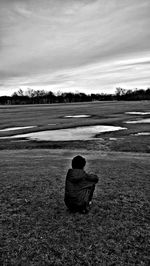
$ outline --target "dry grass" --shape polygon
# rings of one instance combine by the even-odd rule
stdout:
[[[150,136],[134,136],[133,134],[140,132],[149,132],[149,124],[125,124],[124,122],[128,120],[133,120],[140,117],[137,115],[128,115],[124,112],[135,111],[140,111],[145,112],[149,111],[149,101],[142,101],[138,102],[109,102],[87,103],[62,104],[44,105],[10,106],[0,106],[0,129],[8,127],[27,126],[37,126],[36,128],[24,129],[12,131],[0,132],[0,137],[26,133],[37,131],[81,126],[90,125],[110,125],[126,127],[128,129],[119,131],[102,134],[98,136],[104,139],[103,141],[96,139],[95,141],[67,142],[41,142],[32,141],[28,142],[20,142],[12,140],[4,140],[0,139],[0,150],[5,149],[15,149],[58,148],[76,149],[79,147],[84,149],[99,150],[108,150],[140,152],[150,152]],[[88,114],[92,116],[89,118],[65,118],[66,115],[78,115],[81,114]],[[117,141],[113,141],[108,138],[116,137]],[[142,117],[149,117],[147,115]]]
[[[1,265],[69,265],[149,265],[150,260],[149,253],[150,236],[149,219],[149,205],[150,185],[149,181],[150,171],[150,159],[148,155],[144,154],[130,154],[83,151],[79,152],[88,159],[87,169],[93,171],[99,175],[100,179],[94,196],[93,205],[90,213],[86,215],[78,214],[70,214],[63,203],[65,175],[70,163],[71,158],[80,151],[61,150],[46,150],[34,150],[0,151],[0,163],[1,173],[0,177],[1,187],[1,205],[0,224],[2,225],[0,233],[1,241],[0,240]]]
[[[35,106],[0,106],[0,128],[22,126],[36,126],[38,128],[7,132],[0,132],[0,136],[50,129],[99,124],[126,126],[128,130],[108,133],[101,135],[104,140],[63,142],[21,142],[10,140],[0,140],[0,204],[1,208],[0,217],[0,265],[6,266],[15,265],[13,266],[72,265],[98,266],[103,265],[150,265],[150,212],[150,183],[149,179],[150,173],[150,159],[149,154],[150,148],[149,144],[150,136],[130,136],[132,134],[149,130],[149,124],[123,124],[133,117],[124,113],[128,111],[149,111],[149,102],[113,102],[87,103]],[[87,158],[87,169],[99,174],[100,180],[94,195],[92,210],[87,215],[77,214],[70,214],[63,203],[65,177],[71,158],[79,153]],[[74,115],[77,114],[90,114],[92,118],[82,119],[65,119],[64,115]],[[115,136],[117,140],[109,140]],[[58,124],[49,126],[47,125],[52,123]],[[118,151],[127,151],[127,153]]]

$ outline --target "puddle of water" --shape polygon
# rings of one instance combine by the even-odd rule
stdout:
[[[137,115],[146,115],[150,114],[150,112],[126,112],[126,114]]]
[[[125,129],[127,128],[112,126],[105,126],[99,125],[101,126],[89,126],[72,128],[55,130],[43,131],[30,133],[12,136],[10,137],[1,137],[0,139],[17,138],[27,138],[31,140],[48,141],[62,141],[81,140],[88,140],[94,138],[96,134],[102,133],[105,132],[116,131]]]
[[[132,121],[128,121],[124,122],[129,124],[130,122],[130,124],[143,123],[150,123],[150,118],[146,118],[144,119]]]
[[[23,139],[25,140],[13,140],[10,142],[28,142],[30,140],[27,139]]]
[[[89,115],[71,115],[73,116],[69,115],[64,117],[67,118],[86,118],[91,116]]]
[[[17,130],[21,129],[25,129],[37,127],[35,126],[27,126],[25,127],[17,127],[7,128],[0,130],[0,132],[9,131]]]
[[[136,136],[140,136],[141,135],[145,136],[150,135],[150,132],[141,132],[134,135]]]

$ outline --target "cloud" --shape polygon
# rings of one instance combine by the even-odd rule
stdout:
[[[116,82],[115,76],[120,80],[126,80],[127,84],[131,82],[130,74],[127,78],[127,69],[123,68],[119,65],[114,69],[114,63],[118,64],[121,60],[133,60],[136,65],[135,58],[138,60],[143,56],[146,58],[150,53],[150,34],[149,30],[150,20],[149,14],[150,4],[149,0],[127,0],[123,1],[117,0],[108,1],[100,0],[95,1],[85,0],[42,0],[44,1],[36,0],[1,0],[0,5],[0,33],[1,37],[0,44],[0,55],[2,63],[0,69],[0,82],[4,84],[3,89],[7,87],[27,84],[32,86],[34,82],[38,86],[54,84],[60,84],[72,89],[73,84],[88,91],[91,84],[93,90],[103,86],[115,86]],[[139,81],[141,76],[142,83],[144,70],[147,76],[148,62],[142,62],[142,72],[134,70],[135,76],[137,75]],[[98,65],[101,70],[107,63],[111,66],[99,78],[94,66]],[[90,74],[87,70],[90,65]],[[104,76],[108,78],[104,81]],[[74,73],[72,77],[70,72]],[[113,79],[110,73],[113,73]]]
[[[149,77],[150,67],[150,54],[137,59],[137,57],[128,59],[125,58],[121,60],[115,61],[111,61],[103,63],[96,63],[78,67],[76,68],[70,68],[53,72],[46,73],[34,75],[28,75],[21,77],[14,77],[7,80],[7,85],[15,87],[20,87],[24,89],[29,87],[36,88],[43,88],[54,91],[60,90],[65,91],[73,91],[82,90],[80,91],[91,93],[93,88],[95,93],[106,92],[113,92],[117,86],[128,88],[140,87],[147,88],[150,81]]]

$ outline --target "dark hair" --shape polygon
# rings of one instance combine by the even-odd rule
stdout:
[[[72,159],[72,168],[75,169],[83,169],[86,163],[86,162],[85,158],[79,155],[75,157]]]

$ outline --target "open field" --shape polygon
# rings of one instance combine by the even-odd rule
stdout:
[[[126,112],[137,111],[146,112],[150,111],[150,105],[149,101],[142,101],[140,102],[102,102],[84,103],[64,104],[17,106],[0,106],[0,129],[9,128],[11,127],[36,126],[35,128],[23,129],[12,131],[0,132],[0,137],[2,137],[39,131],[44,130],[52,130],[57,129],[91,125],[108,125],[125,127],[128,129],[114,132],[106,133],[98,135],[104,140],[96,139],[93,141],[75,141],[71,142],[57,141],[58,142],[45,141],[35,142],[37,141],[24,142],[9,140],[0,140],[0,149],[11,149],[55,148],[60,148],[75,149],[79,147],[89,149],[99,149],[140,152],[150,152],[150,136],[134,136],[134,134],[141,132],[150,132],[150,128],[149,123],[141,124],[126,124],[125,121],[139,119],[139,115],[132,115],[126,114]],[[88,118],[64,118],[68,115],[83,115],[86,114],[92,116]],[[141,115],[140,118],[149,118],[150,115]],[[116,138],[116,140],[112,140],[112,138]]]
[[[24,141],[0,139],[0,146],[0,204],[1,208],[0,215],[0,265],[26,266],[59,265],[83,265],[87,266],[112,265],[144,265],[148,266],[150,262],[150,158],[150,136],[134,136],[135,133],[144,132],[150,132],[149,124],[125,124],[124,121],[139,119],[138,115],[129,115],[124,112],[136,111],[149,112],[149,102],[110,102],[44,105],[28,106],[0,106],[0,129],[24,126],[37,126],[37,128],[0,132],[0,137],[43,130],[57,129],[88,125],[110,125],[126,127],[127,130],[103,133],[99,135],[101,139],[82,141]],[[78,154],[85,156],[87,160],[86,170],[96,173],[100,178],[95,192],[91,211],[87,214],[70,214],[63,203],[65,177],[67,170],[70,166],[71,158]],[[80,115],[89,114],[91,118],[65,118],[66,115]],[[150,115],[140,115],[140,118],[149,118]]]
[[[81,151],[79,152],[88,159],[87,169],[93,171],[99,175],[100,179],[94,197],[93,206],[89,214],[85,215],[79,214],[71,214],[67,211],[63,201],[65,176],[72,157],[80,151],[59,150],[49,150],[32,150],[0,151],[1,180],[1,213],[0,218],[3,231],[0,232],[1,238],[0,244],[1,250],[1,265],[93,265],[149,265],[150,260],[149,253],[149,240],[150,232],[149,219],[150,203],[149,205],[150,187],[149,179],[150,173],[150,159],[148,154],[116,153]]]

